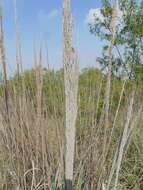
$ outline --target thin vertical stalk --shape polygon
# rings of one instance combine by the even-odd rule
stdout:
[[[78,84],[78,63],[76,54],[72,46],[72,24],[71,17],[70,4],[70,0],[64,0],[64,8],[63,6],[64,12],[63,33],[64,51],[63,55],[64,69],[64,76],[65,96],[65,185],[67,190],[72,190],[73,188],[73,174],[74,162],[75,142],[75,134],[76,130],[75,126],[76,124],[77,110],[77,104]]]
[[[0,60],[2,65],[3,71],[4,88],[4,96],[5,100],[6,112],[7,117],[6,119],[8,123],[9,120],[9,116],[8,101],[8,83],[7,76],[6,61],[5,51],[4,44],[4,38],[3,23],[2,9],[2,5],[0,3]]]
[[[106,161],[106,151],[108,135],[109,123],[109,118],[110,100],[111,83],[112,65],[112,53],[114,45],[114,44],[116,37],[116,32],[117,22],[118,16],[117,18],[118,6],[118,0],[114,0],[113,2],[112,15],[110,28],[111,32],[111,38],[109,46],[107,51],[108,59],[108,69],[107,80],[105,90],[104,108],[104,115],[103,115],[105,120],[104,129],[103,149],[102,155],[101,168],[100,176],[98,181],[97,190],[100,189],[101,184],[100,182],[103,174],[105,159]]]
[[[104,139],[105,139],[104,146],[106,145],[107,136],[107,132],[109,125],[109,113],[110,101],[110,97],[111,81],[112,65],[112,52],[114,45],[114,44],[116,37],[117,18],[118,1],[116,0],[114,0],[112,15],[111,26],[111,39],[110,44],[108,50],[108,70],[106,86],[105,93],[105,124]]]
[[[119,175],[120,170],[123,156],[124,150],[124,148],[126,144],[128,137],[129,126],[132,115],[133,107],[134,99],[134,95],[135,91],[134,91],[131,98],[127,113],[127,116],[124,129],[120,145],[119,150],[119,152],[117,162],[116,176],[115,181],[114,190],[118,189],[117,188],[118,183]]]

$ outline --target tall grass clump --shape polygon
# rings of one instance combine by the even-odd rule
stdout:
[[[16,71],[9,77],[6,56],[3,23],[2,6],[0,9],[0,58],[2,70],[2,77],[0,81],[0,183],[0,189],[5,190],[96,190],[139,190],[143,189],[143,142],[142,127],[143,121],[142,117],[143,113],[143,93],[142,80],[138,81],[132,78],[128,78],[124,79],[112,74],[114,45],[116,41],[117,15],[118,1],[115,1],[111,9],[110,37],[108,49],[108,69],[107,73],[93,67],[79,70],[79,62],[77,50],[74,47],[73,28],[71,8],[71,0],[64,0],[63,9],[63,67],[58,70],[51,69],[48,61],[48,68],[44,62],[45,50],[48,58],[48,51],[45,47],[46,42],[43,38],[39,47],[37,47],[35,42],[33,49],[33,61],[34,67],[28,70],[23,70],[24,60],[22,57],[20,34],[16,7],[15,3],[16,45]]]

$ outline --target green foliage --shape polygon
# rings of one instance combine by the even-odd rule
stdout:
[[[92,118],[96,108],[96,101],[99,95],[99,103],[98,114],[100,115],[103,107],[104,99],[104,92],[106,81],[106,75],[103,74],[100,70],[93,68],[87,68],[82,71],[79,77],[79,108],[80,118],[83,118],[83,122],[89,118],[89,120]],[[57,71],[51,70],[43,69],[43,95],[44,101],[46,104],[47,110],[50,115],[54,115],[55,114],[59,117],[63,115],[64,111],[64,94],[63,71],[62,69]],[[32,101],[36,102],[36,95],[37,91],[36,80],[36,71],[35,69],[31,69],[24,72],[22,76],[20,76],[20,78],[21,84],[18,85],[18,76],[16,75],[12,77],[9,81],[9,85],[11,89],[15,89],[18,94],[19,87],[18,86],[22,86],[22,80],[24,83],[24,87],[25,87],[28,94],[32,100]],[[117,106],[120,93],[121,89],[121,80],[116,77],[112,77],[111,83],[113,89],[114,87],[114,91],[112,91],[112,101],[111,110],[115,110],[116,106]],[[101,86],[101,90],[100,94],[98,94],[99,92],[100,84]],[[85,116],[86,113],[86,118]]]
[[[116,39],[114,45],[116,51],[113,52],[113,62],[112,73],[116,75],[121,76],[126,73],[126,75],[130,78],[134,77],[138,78],[137,74],[138,74],[134,69],[134,65],[141,65],[143,64],[142,60],[143,48],[142,43],[143,45],[143,3],[139,3],[135,0],[119,0],[119,6],[120,10],[118,10],[118,16],[120,13],[120,18],[121,16],[120,22],[118,19],[117,34]],[[96,18],[94,24],[92,23],[89,24],[90,32],[95,35],[99,37],[100,37],[101,40],[106,40],[108,43],[111,39],[111,32],[110,27],[112,11],[113,10],[112,6],[109,1],[105,0],[107,1],[103,1],[103,5],[101,9],[101,13],[104,19]],[[101,65],[103,70],[105,70],[108,65],[108,54],[107,56],[108,45],[107,45],[103,47],[103,53],[101,58],[97,58],[97,62]]]
[[[45,102],[47,106],[48,112],[52,114],[54,113],[58,116],[60,116],[62,115],[64,111],[63,112],[64,106],[64,99],[63,88],[64,90],[63,81],[63,70],[57,71],[55,71],[45,70],[44,74],[43,83],[43,87]]]

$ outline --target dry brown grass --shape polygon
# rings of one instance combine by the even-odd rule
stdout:
[[[98,77],[95,85],[91,79],[83,88],[83,95],[87,94],[86,105],[83,110],[81,107],[81,93],[78,97],[78,66],[77,51],[73,52],[72,41],[72,27],[69,0],[64,3],[64,27],[63,31],[64,41],[64,79],[60,81],[65,87],[64,89],[58,86],[52,86],[53,80],[48,80],[49,91],[48,92],[48,97],[52,103],[53,112],[46,103],[46,96],[44,92],[43,55],[43,46],[40,47],[40,53],[35,49],[34,53],[35,67],[35,89],[31,84],[27,87],[24,79],[22,70],[18,72],[18,76],[16,79],[16,85],[10,81],[7,76],[4,42],[4,36],[1,15],[0,52],[0,57],[3,67],[2,92],[0,96],[0,166],[0,189],[5,190],[60,190],[65,189],[65,178],[71,184],[66,189],[89,190],[99,189],[98,190],[122,189],[142,188],[142,175],[141,167],[143,162],[142,157],[142,137],[140,134],[142,123],[142,99],[137,88],[131,87],[131,90],[127,89],[126,83],[123,80],[118,103],[114,112],[110,108],[110,84],[112,81],[111,73],[112,65],[111,61],[112,55],[112,43],[109,51],[109,71],[106,86],[105,83],[105,76]],[[20,46],[18,45],[17,55],[18,59],[17,64],[22,65],[20,51]],[[101,97],[105,97],[106,106],[101,109]],[[113,37],[112,42],[114,44],[115,32],[115,24],[113,18]],[[132,175],[135,182],[131,183],[129,174],[132,172],[132,167],[134,172]],[[58,89],[58,95],[54,98],[55,89]],[[36,93],[31,97],[31,91]],[[59,108],[57,104],[65,106]],[[133,153],[130,154],[130,148]],[[136,134],[135,131],[140,130]],[[139,138],[139,142],[135,139]]]

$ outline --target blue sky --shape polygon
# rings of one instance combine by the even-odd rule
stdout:
[[[33,67],[33,42],[35,38],[35,40],[38,48],[43,35],[46,40],[48,45],[49,53],[49,58],[51,67],[56,69],[62,66],[62,32],[61,34],[62,26],[62,0],[17,0],[17,11],[19,19],[21,36],[22,47],[23,63],[25,69]],[[101,6],[99,0],[72,0],[72,9],[75,27],[75,32],[78,40],[80,56],[80,67],[83,68],[89,66],[97,66],[96,62],[96,58],[101,52],[101,42],[94,36],[89,33],[88,27],[85,21],[87,16],[90,9],[94,8],[98,8]],[[4,0],[4,22],[5,38],[7,58],[10,71],[15,71],[15,26],[14,21],[13,0]]]

